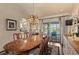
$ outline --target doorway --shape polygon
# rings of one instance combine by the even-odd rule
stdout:
[[[49,36],[50,37],[52,41],[58,42],[62,41],[61,40],[60,36],[61,38],[60,31],[60,23],[58,22],[50,22],[46,23],[43,23],[43,34]]]

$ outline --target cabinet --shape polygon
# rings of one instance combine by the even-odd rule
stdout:
[[[78,55],[78,54],[74,48],[65,36],[63,38],[63,51],[64,55]]]

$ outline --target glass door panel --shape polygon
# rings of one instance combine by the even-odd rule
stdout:
[[[57,23],[49,23],[49,36],[53,39],[51,40],[58,41],[59,41],[60,37],[60,25],[57,21]]]
[[[60,24],[55,24],[57,25],[56,29],[57,27],[57,39],[60,39]]]
[[[60,26],[59,22],[53,23],[55,22],[51,23],[47,23],[43,24],[43,34],[45,35],[49,35],[47,36],[51,37],[52,40],[56,41],[60,41]]]
[[[56,25],[51,23],[49,23],[49,36],[52,36],[52,32],[55,32],[56,30]]]

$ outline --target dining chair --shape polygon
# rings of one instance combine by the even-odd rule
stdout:
[[[44,41],[42,40],[40,45],[38,46],[40,47],[37,47],[29,52],[29,55],[43,55],[44,53]]]
[[[44,40],[44,54],[47,55],[48,53],[48,44],[49,38],[47,36]]]
[[[39,55],[47,55],[48,53],[48,41],[49,41],[48,37],[47,37],[43,39],[40,45],[39,51],[40,49]]]
[[[15,42],[15,44],[17,44],[21,43],[18,41],[25,40],[28,38],[28,33],[14,33],[13,35],[13,39],[16,41],[17,39],[17,43]],[[23,52],[16,52],[13,54],[17,54],[22,55],[20,54],[24,55],[22,54],[27,54],[25,51]]]
[[[27,39],[28,35],[27,33],[14,33],[13,36],[14,41],[15,40],[20,39]]]

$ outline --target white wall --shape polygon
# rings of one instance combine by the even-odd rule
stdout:
[[[75,16],[79,16],[79,4],[76,4],[72,12],[72,15]]]
[[[22,13],[20,8],[16,6],[18,5],[15,4],[0,4],[0,51],[4,50],[3,49],[4,44],[5,44],[10,41],[14,39],[12,37],[14,32],[17,32],[15,31],[6,31],[6,18],[13,19],[18,21],[19,20],[23,17],[24,17],[23,13]]]
[[[79,4],[75,4],[75,5],[71,14],[71,15],[75,17],[79,17]],[[74,26],[65,26],[65,29],[64,30],[65,34],[70,34],[71,33],[72,34],[73,33],[73,29],[76,29],[72,27]],[[66,17],[68,18],[63,20],[65,21],[63,22],[65,22],[66,19],[67,21],[68,20],[70,16],[68,17]]]

